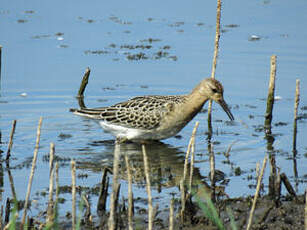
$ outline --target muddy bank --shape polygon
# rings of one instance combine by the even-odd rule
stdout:
[[[304,229],[304,207],[306,202],[303,194],[296,197],[283,196],[279,202],[272,201],[267,195],[258,199],[251,228],[256,230],[265,229],[286,229],[297,230]],[[215,205],[225,229],[231,229],[231,219],[229,213],[232,213],[237,229],[246,229],[247,222],[252,204],[253,197],[241,197],[217,201]],[[194,201],[188,201],[184,219],[182,222],[180,211],[181,209],[179,200],[175,200],[174,207],[175,212],[174,217],[174,224],[173,229],[199,230],[201,229],[218,230],[219,228],[207,218],[196,202],[192,199]],[[82,217],[81,224],[81,229],[107,229],[108,217],[108,213],[99,213],[103,215],[94,218],[94,221],[86,215]],[[160,210],[158,207],[155,207],[155,216],[153,229],[160,230],[169,229],[169,209]],[[133,224],[134,229],[147,229],[147,209],[136,208]],[[118,206],[119,210],[116,216],[116,221],[117,229],[128,229],[127,206],[122,204]],[[71,229],[70,214],[65,215],[67,219],[60,223],[61,229]]]

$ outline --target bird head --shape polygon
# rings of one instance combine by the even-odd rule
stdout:
[[[230,119],[230,120],[234,120],[234,117],[231,112],[227,104],[224,99],[223,94],[224,90],[222,84],[218,81],[214,79],[210,78],[206,78],[208,79],[204,79],[199,85],[198,88],[198,92],[203,96],[218,103],[223,109],[226,113]]]

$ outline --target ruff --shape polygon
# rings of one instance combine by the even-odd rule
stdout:
[[[69,110],[75,114],[98,120],[103,129],[109,132],[122,141],[134,141],[139,142],[165,139],[176,135],[187,123],[191,121],[194,117],[202,108],[206,101],[210,99],[220,104],[231,120],[235,120],[223,97],[223,87],[219,81],[209,78],[200,82],[193,90],[190,94],[174,96],[161,96],[155,95],[135,97],[127,101],[123,102],[107,107],[95,108],[91,109],[85,108]]]

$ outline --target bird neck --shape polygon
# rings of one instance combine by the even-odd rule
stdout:
[[[187,96],[188,100],[187,99],[188,105],[189,103],[191,107],[197,108],[201,107],[200,108],[206,103],[209,98],[206,96],[202,94],[198,91],[197,90],[193,90],[192,93]]]
[[[184,110],[186,114],[189,114],[191,120],[200,110],[201,110],[203,106],[209,98],[201,93],[199,89],[201,88],[200,83],[199,85],[195,87],[193,91],[188,95],[187,94],[187,99],[184,108]]]
[[[198,106],[202,107],[206,102],[209,98],[205,93],[204,95],[204,87],[205,81],[208,79],[204,79],[196,86],[188,96],[188,101],[194,105],[194,106]]]

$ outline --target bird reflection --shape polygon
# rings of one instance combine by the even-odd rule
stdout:
[[[185,153],[180,149],[161,142],[155,142],[145,146],[150,168],[150,175],[152,187],[157,189],[160,192],[164,188],[168,188],[178,186],[183,177],[184,164],[185,158]],[[122,143],[118,145],[120,150],[119,165],[119,178],[122,180],[127,180],[127,173],[125,160],[124,158],[125,154],[128,156],[130,164],[130,169],[132,173],[132,180],[135,185],[142,186],[146,184],[144,170],[144,166],[141,143]],[[103,162],[105,167],[109,167],[112,172],[114,148],[115,145],[113,141],[100,141],[90,143],[91,146],[102,146],[105,148],[103,153],[90,154],[94,158],[86,162],[80,162],[80,167],[90,169],[94,171],[101,171],[102,166],[101,162]],[[194,166],[193,173],[193,181],[199,186],[204,186],[205,188],[209,188],[208,184],[204,181],[204,177],[201,174],[199,168]],[[190,164],[188,164],[188,174],[186,178],[189,178]]]

